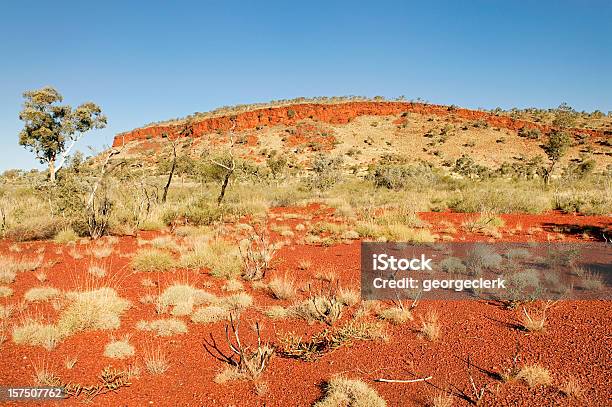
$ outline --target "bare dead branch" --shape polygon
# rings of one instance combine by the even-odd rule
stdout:
[[[375,379],[373,380],[377,382],[396,383],[413,383],[427,381],[432,379],[434,377],[430,376],[426,376],[428,377],[413,379],[405,379],[407,380],[401,379],[389,379],[383,378]]]

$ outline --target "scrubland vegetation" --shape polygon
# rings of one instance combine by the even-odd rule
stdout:
[[[14,175],[4,174],[0,188],[1,231],[4,237],[17,241],[52,239],[65,243],[94,234],[132,234],[139,230],[160,230],[168,227],[179,230],[182,225],[207,226],[223,221],[232,223],[247,215],[260,220],[270,207],[299,205],[311,201],[326,203],[335,208],[348,224],[321,225],[320,231],[340,235],[353,229],[363,237],[423,241],[431,240],[413,213],[417,211],[446,211],[477,213],[541,213],[553,210],[591,215],[607,215],[612,213],[612,172],[595,170],[578,178],[562,176],[545,185],[542,178],[530,179],[490,175],[482,179],[460,179],[439,169],[428,168],[406,174],[401,172],[401,166],[374,165],[372,172],[364,178],[327,169],[335,179],[313,186],[310,181],[319,177],[317,173],[303,177],[287,175],[282,182],[267,176],[257,176],[241,171],[235,173],[223,204],[217,205],[216,200],[220,186],[214,182],[196,183],[197,179],[173,187],[165,204],[159,199],[164,177],[125,178],[119,173],[99,177],[93,167],[78,170],[68,169],[59,173],[56,184],[46,184],[44,172]],[[154,248],[143,252],[135,261],[139,268],[146,269],[148,260],[157,257],[168,268],[174,262],[162,251]],[[95,185],[99,185],[93,196],[95,205],[87,206]],[[394,178],[401,180],[406,186],[394,187]],[[386,211],[383,217],[377,216],[377,208]],[[186,254],[184,262],[195,261]],[[265,165],[256,169],[265,172]]]
[[[502,215],[513,213],[543,214],[550,211],[609,216],[612,212],[612,166],[601,167],[586,156],[566,163],[561,161],[569,144],[580,140],[523,129],[516,136],[543,142],[540,154],[487,168],[465,153],[438,166],[400,154],[384,154],[360,170],[345,164],[346,156],[335,151],[319,150],[307,167],[293,161],[290,154],[276,151],[256,160],[233,153],[231,144],[218,155],[191,156],[169,139],[154,163],[106,152],[96,157],[72,156],[51,181],[47,172],[6,171],[0,179],[0,234],[8,244],[0,263],[0,346],[35,346],[51,354],[80,334],[102,334],[102,347],[96,355],[123,367],[104,369],[93,385],[83,386],[64,380],[64,375],[44,366],[35,370],[38,384],[65,386],[71,396],[87,395],[86,400],[127,386],[140,375],[174,377],[187,364],[207,358],[196,380],[210,386],[236,386],[236,382],[248,383],[255,396],[264,398],[272,385],[279,387],[275,363],[283,358],[282,369],[311,369],[327,369],[315,406],[386,406],[383,383],[418,383],[432,379],[429,368],[407,355],[378,354],[375,348],[397,353],[394,343],[411,344],[424,360],[452,348],[466,350],[469,367],[455,378],[435,377],[435,390],[424,395],[431,405],[439,406],[495,400],[501,387],[523,386],[523,391],[536,392],[558,387],[558,397],[582,399],[585,391],[579,380],[534,363],[524,364],[518,352],[506,372],[504,360],[478,382],[472,375],[469,342],[488,329],[480,319],[465,320],[466,329],[455,325],[460,306],[439,311],[438,304],[421,305],[417,295],[411,304],[400,301],[364,301],[360,298],[358,272],[346,253],[355,254],[357,240],[435,243],[465,233],[496,241],[509,228]],[[497,317],[510,319],[495,326],[494,331],[531,345],[531,358],[538,342],[560,327],[550,321],[556,305],[517,297],[479,307],[498,307]],[[525,254],[517,250],[502,257],[484,250],[472,252],[466,261],[449,257],[439,266],[450,275],[477,275],[482,267],[506,273],[514,288],[539,283],[541,276],[531,270],[500,270]],[[498,112],[502,115],[540,117],[541,122],[568,128],[566,111]],[[333,357],[339,353],[363,362],[360,351],[386,367],[366,372]],[[461,222],[433,225],[419,212],[466,213]],[[595,290],[605,284],[601,275],[575,268],[582,285]],[[66,370],[79,370],[91,355],[78,355],[71,349],[63,364]],[[450,127],[429,137],[442,144],[454,130]],[[548,261],[571,262],[570,254],[559,253]],[[469,339],[452,336],[463,329],[471,331]],[[407,379],[377,379],[388,375],[406,375]],[[196,350],[191,349],[193,334],[198,335]],[[569,112],[578,122],[587,116]],[[511,233],[523,232],[518,224]],[[457,360],[443,362],[457,366]]]

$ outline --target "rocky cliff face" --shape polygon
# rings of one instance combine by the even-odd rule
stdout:
[[[470,120],[482,120],[487,122],[490,126],[517,130],[523,127],[537,128],[544,132],[550,131],[550,127],[530,122],[497,115],[487,112],[429,104],[402,102],[392,102],[358,101],[360,102],[326,103],[303,103],[276,107],[262,108],[233,115],[196,119],[189,123],[192,137],[197,137],[210,133],[227,131],[233,129],[237,131],[254,128],[259,126],[292,125],[301,120],[308,118],[334,124],[341,124],[349,122],[356,117],[366,115],[383,116],[396,115],[404,112],[422,114],[445,116],[451,115],[459,119]],[[159,138],[165,133],[171,138],[177,137],[184,128],[184,124],[162,124],[149,126],[118,134],[114,137],[113,147],[119,147],[132,141]],[[601,136],[601,133],[593,130],[580,129],[575,131],[594,136]]]

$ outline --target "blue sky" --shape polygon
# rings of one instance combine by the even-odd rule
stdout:
[[[110,144],[114,134],[149,123],[228,105],[306,96],[355,95],[420,98],[436,103],[460,105],[471,108],[554,107],[565,101],[579,110],[612,111],[612,1],[497,1],[449,2],[369,1],[318,1],[298,2],[261,0],[238,2],[223,1],[163,2],[5,2],[0,8],[0,169],[39,167],[32,154],[16,144],[22,124],[18,118],[23,91],[52,84],[65,96],[65,102],[74,105],[90,100],[100,104],[110,120],[107,128],[89,133],[80,143],[81,151]]]

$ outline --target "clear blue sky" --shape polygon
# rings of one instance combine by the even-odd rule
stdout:
[[[472,107],[555,107],[564,100],[579,110],[612,110],[612,1],[451,1],[438,3],[399,1],[261,1],[123,2],[4,2],[0,8],[0,169],[38,167],[33,155],[17,145],[17,135],[23,124],[18,119],[23,91],[51,84],[65,96],[65,102],[75,105],[90,99],[101,106],[109,118],[108,128],[90,133],[80,143],[81,150],[110,144],[114,134],[148,123],[233,104],[258,102],[303,96],[364,95],[420,97],[431,102]]]

